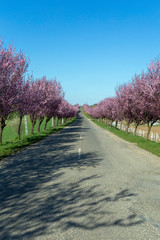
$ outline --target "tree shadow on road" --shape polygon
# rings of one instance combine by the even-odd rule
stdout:
[[[1,239],[33,239],[37,237],[49,236],[58,230],[65,233],[67,231],[72,228],[81,229],[88,231],[104,227],[104,228],[114,226],[130,227],[144,222],[135,214],[126,211],[124,217],[120,216],[119,207],[118,203],[122,201],[125,205],[126,198],[134,197],[136,195],[125,189],[115,194],[101,191],[99,184],[92,183],[97,180],[101,176],[93,175],[87,178],[80,179],[79,181],[67,183],[66,184],[62,183],[60,179],[62,178],[64,172],[58,174],[54,174],[56,181],[45,185],[44,184],[39,194],[39,189],[28,189],[25,185],[23,194],[14,194],[6,199],[1,200],[2,211],[0,215],[1,221],[0,228],[0,232]]]
[[[14,156],[10,157],[1,163],[0,170],[0,239],[33,239],[37,237],[41,239],[45,236],[52,234],[58,230],[64,232],[71,228],[77,228],[85,230],[90,230],[104,227],[119,226],[127,227],[143,223],[135,214],[128,212],[122,217],[118,217],[119,210],[117,202],[122,201],[125,203],[126,199],[134,197],[136,195],[128,190],[130,189],[124,189],[116,193],[101,190],[99,181],[101,177],[95,174],[85,177],[81,177],[75,180],[71,176],[68,180],[65,173],[66,170],[72,172],[73,169],[78,172],[89,167],[91,168],[99,166],[102,160],[101,156],[95,151],[82,154],[79,160],[75,151],[75,143],[79,138],[79,129],[76,125],[72,125],[78,130],[71,132],[67,129],[63,130],[63,134],[58,134],[55,136],[50,136],[40,143],[34,145],[23,151],[18,153]],[[107,209],[113,209],[109,212]]]

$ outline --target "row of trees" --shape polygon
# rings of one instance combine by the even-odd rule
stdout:
[[[115,90],[115,96],[111,98],[107,98],[100,102],[94,107],[91,107],[85,104],[84,107],[85,111],[90,115],[95,118],[100,118],[107,122],[111,125],[115,121],[117,125],[117,121],[125,121],[127,125],[126,131],[128,134],[128,129],[131,123],[135,123],[135,133],[136,135],[137,127],[141,124],[147,124],[148,126],[147,139],[149,136],[151,128],[156,121],[160,119],[160,59],[156,59],[147,67],[147,71],[140,74],[139,75],[135,74],[131,81],[125,84],[118,86]]]
[[[26,73],[28,68],[28,60],[23,53],[16,53],[14,48],[11,46],[6,48],[2,42],[0,42],[0,144],[2,141],[2,136],[3,130],[6,125],[6,120],[11,114],[16,113],[19,117],[18,136],[20,139],[20,132],[22,120],[25,115],[29,115],[32,123],[32,128],[31,135],[33,132],[33,130],[36,123],[38,120],[38,131],[40,131],[40,127],[43,120],[46,119],[45,126],[45,130],[49,120],[53,117],[64,118],[68,118],[75,117],[78,111],[78,105],[73,106],[67,102],[64,98],[64,93],[62,88],[60,84],[54,79],[49,80],[45,77],[38,79],[34,80],[33,77],[26,77]]]

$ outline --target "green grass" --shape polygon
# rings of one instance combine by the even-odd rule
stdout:
[[[3,137],[2,141],[4,142],[9,141],[16,140],[17,136],[17,131],[19,119],[18,117],[14,117],[12,120],[8,120],[6,123],[6,127],[4,129],[3,133]],[[24,117],[22,121],[21,132],[21,136],[22,138],[26,136],[25,134],[25,130]],[[31,122],[29,116],[27,116],[28,133],[31,133],[31,126],[32,128]],[[50,120],[47,124],[47,129],[53,128],[52,127],[52,120]],[[34,128],[34,133],[37,133],[38,125],[38,120]],[[45,118],[41,125],[41,131],[43,131],[45,123]]]
[[[85,116],[88,118],[100,127],[111,132],[117,136],[127,141],[132,143],[136,143],[137,146],[143,149],[148,151],[157,156],[160,157],[160,143],[155,142],[150,140],[148,140],[142,137],[138,136],[134,136],[133,134],[129,133],[128,134],[124,131],[118,129],[114,127],[111,127],[100,121],[97,121],[99,120],[93,118],[86,113],[84,111]]]
[[[37,142],[45,138],[49,135],[57,132],[61,130],[74,121],[75,121],[76,118],[74,118],[66,123],[54,128],[51,127],[51,120],[47,125],[47,129],[44,131],[40,130],[42,131],[39,133],[37,131],[37,125],[36,123],[34,134],[25,136],[25,130],[22,134],[22,136],[20,140],[18,140],[16,130],[16,123],[15,125],[15,129],[13,126],[13,121],[18,121],[15,119],[10,121],[9,120],[7,125],[4,129],[3,136],[3,141],[1,145],[0,143],[0,160],[7,156],[8,156],[14,153],[27,146]],[[28,123],[29,133],[31,129],[31,124],[28,118]],[[42,129],[43,129],[45,122],[43,122],[42,125]],[[22,126],[22,130],[24,130],[23,128]]]

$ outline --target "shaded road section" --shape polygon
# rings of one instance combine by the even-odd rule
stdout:
[[[51,135],[41,142],[37,143],[18,153],[7,158],[0,162],[0,240],[17,239],[52,239],[57,240],[104,239],[138,239],[160,239],[160,159],[140,149],[134,145],[126,142],[106,131],[98,127],[84,117],[81,111],[77,119],[74,123],[55,135]]]

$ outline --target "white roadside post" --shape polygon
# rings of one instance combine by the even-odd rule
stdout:
[[[159,138],[159,134],[157,132],[156,134],[156,142],[158,142]]]
[[[25,124],[25,135],[28,135],[28,129],[27,120],[27,116],[25,114],[24,118]]]
[[[153,142],[153,136],[154,138],[153,133],[153,131],[152,133],[151,131],[150,138]]]
[[[52,118],[52,128],[53,126],[53,116]]]

